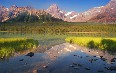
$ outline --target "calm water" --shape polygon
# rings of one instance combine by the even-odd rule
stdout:
[[[116,62],[113,64],[109,64],[105,61],[101,60],[100,58],[91,56],[85,53],[83,53],[80,51],[75,51],[77,52],[73,52],[65,54],[64,55],[59,57],[60,58],[57,58],[55,62],[50,64],[48,68],[48,71],[50,71],[50,73],[116,73],[116,71],[111,71],[106,69],[105,67],[116,66]],[[91,59],[97,59],[97,61],[90,62],[89,60]],[[76,55],[78,56],[73,56]],[[82,57],[77,57],[80,56]]]
[[[32,57],[28,57],[24,55],[23,55],[16,57],[11,58],[7,60],[1,61],[0,62],[0,73],[24,73],[29,71],[30,70],[31,70],[36,67],[37,64],[39,64],[43,63],[43,60],[45,63],[46,60],[43,56],[46,54],[42,54],[38,53],[40,54],[34,54],[34,56]],[[24,61],[19,61],[22,59],[24,59]]]
[[[97,73],[116,73],[116,71],[107,70],[105,67],[116,66],[116,62],[112,64],[110,64],[107,62],[102,60],[98,57],[94,57],[83,52],[79,51],[74,51],[76,52],[66,53],[65,53],[53,60],[50,59],[52,58],[49,58],[47,54],[41,53],[34,53],[36,54],[32,57],[28,57],[24,55],[19,56],[17,57],[11,58],[8,60],[4,61],[0,61],[0,73],[31,73],[35,70],[38,70],[38,73],[94,73],[92,72]],[[90,62],[89,60],[92,59],[97,59],[96,61]],[[49,66],[46,68],[42,67],[44,66]],[[24,59],[23,61],[19,61],[22,59]],[[75,55],[77,56],[74,56]]]
[[[29,57],[24,55],[28,53],[27,51],[25,54],[9,58],[10,59],[5,60],[1,60],[0,63],[0,73],[33,73],[34,70],[37,70],[38,72],[39,73],[116,73],[116,71],[107,70],[105,67],[116,66],[116,62],[115,62],[112,64],[109,63],[105,61],[101,60],[101,58],[97,57],[93,57],[92,55],[85,52],[83,52],[80,50],[69,52],[62,51],[63,53],[57,56],[54,56],[53,52],[55,51],[50,51],[53,57],[55,57],[54,59],[48,56],[50,55],[46,53],[44,53],[45,51],[50,49],[56,45],[58,45],[64,43],[65,43],[65,38],[71,36],[93,36],[98,37],[96,36],[106,37],[106,36],[105,34],[31,34],[15,33],[11,33],[1,32],[0,34],[0,38],[6,38],[21,37],[32,38],[38,40],[39,44],[41,47],[37,49],[45,49],[45,50],[41,52],[40,50],[36,51],[33,57]],[[107,35],[108,36],[110,36],[114,37],[116,35],[108,34]],[[97,59],[96,61],[90,62],[91,59]],[[56,52],[59,53],[59,52],[60,51]],[[77,65],[79,64],[80,66]],[[47,66],[46,68],[44,67]],[[62,46],[61,48],[63,48]]]

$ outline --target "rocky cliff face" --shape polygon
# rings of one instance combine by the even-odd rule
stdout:
[[[33,8],[28,6],[24,7],[19,7],[15,5],[14,5],[9,8],[5,8],[4,6],[0,6],[0,22],[3,22],[9,19],[17,17],[18,15],[24,12],[26,12],[26,13],[31,15],[35,15],[39,17],[39,15],[47,15],[48,13],[44,10],[39,10],[33,9]]]
[[[9,9],[4,7],[5,6],[0,6],[0,22],[2,22],[8,19],[9,19]]]
[[[102,9],[100,14],[96,14],[98,15],[92,17],[89,21],[94,22],[100,22],[105,23],[109,23],[113,24],[111,23],[116,23],[116,0],[111,0],[106,6],[105,5],[103,9]]]
[[[59,9],[57,5],[55,4],[51,5],[46,11],[48,13],[52,15],[53,17],[61,19],[64,19],[64,16],[65,12]]]
[[[55,4],[53,5],[51,5],[47,10],[48,14],[49,13],[54,17],[62,19],[69,22],[85,22],[92,18],[93,17],[101,13],[104,7],[104,6],[99,7],[95,7],[87,11],[82,13],[78,13],[73,11],[69,12],[65,12],[59,9],[57,5]]]
[[[80,22],[86,22],[92,18],[93,17],[101,13],[102,13],[102,11],[104,7],[105,6],[100,6],[102,7],[95,7],[85,12],[81,13],[80,13],[78,17],[77,16],[75,21]]]
[[[110,24],[115,23],[116,23],[116,0],[111,0],[107,5],[99,7],[95,7],[87,11],[82,13],[81,15],[80,13],[80,16],[76,18],[77,23],[78,22],[82,21],[83,22],[95,22],[108,23],[112,23]],[[82,16],[83,16],[83,17],[82,18]],[[80,18],[82,19],[79,19]]]
[[[69,12],[65,12],[59,9],[57,5],[56,4],[51,6],[47,9],[48,14],[49,13],[54,17],[62,19],[65,21],[72,22],[100,22],[105,23],[103,22],[112,23],[116,23],[116,0],[112,0],[105,6],[95,7],[91,9],[90,9],[87,11],[81,13],[73,12],[75,11]]]
[[[76,17],[77,15],[77,13],[73,11],[69,12],[66,12],[60,9],[59,8],[56,4],[54,4],[50,6],[46,11],[46,12],[50,14],[54,17],[56,18],[63,19],[65,21],[73,22],[72,21],[72,19]]]

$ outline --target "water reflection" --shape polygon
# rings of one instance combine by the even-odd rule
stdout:
[[[87,32],[76,32],[72,33],[74,32],[69,33],[71,32],[67,33],[40,33],[34,32],[34,33],[20,32],[10,32],[4,31],[6,32],[0,32],[0,37],[4,38],[5,37],[25,37],[32,38],[36,38],[40,36],[46,37],[44,36],[48,35],[51,36],[49,35],[54,36],[58,35],[61,36],[78,36],[79,37],[86,36],[91,37],[89,36],[94,37],[115,37],[116,35],[116,33],[111,33],[113,32],[109,33],[98,33],[92,32],[94,33],[90,32],[86,33]]]
[[[64,39],[69,36],[100,36],[104,37],[107,35],[103,34],[88,34],[90,33],[84,34],[61,34],[57,35],[53,34],[33,34],[13,33],[9,33],[4,32],[0,33],[0,37],[5,38],[22,37],[37,39],[39,42],[39,46],[35,51],[35,53],[33,57],[28,57],[24,55],[28,52],[26,52],[22,53],[11,58],[3,61],[0,61],[0,73],[31,73],[35,70],[39,71],[37,72],[40,73],[100,73],[98,72],[107,73],[115,73],[116,71],[113,71],[107,70],[107,67],[114,66],[116,66],[116,62],[115,61],[112,65],[111,60],[111,59],[116,57],[116,55],[111,55],[106,52],[105,53],[98,50],[90,50],[84,47],[81,47],[74,44],[64,43],[65,41]],[[108,60],[103,61],[100,56],[104,56],[102,57]],[[108,34],[107,34],[108,36],[110,35]],[[114,36],[116,36],[115,33]],[[111,36],[113,37],[112,34]],[[48,66],[47,68],[45,67]],[[62,43],[64,44],[61,44]],[[55,45],[57,46],[54,46]],[[95,61],[92,61],[93,60]]]
[[[53,61],[50,65],[49,64],[47,69],[45,69],[39,70],[39,73],[45,73],[43,72],[52,73],[94,73],[92,72],[97,73],[101,72],[104,73],[115,73],[116,71],[116,62],[115,61],[112,63],[111,64],[111,59],[116,57],[114,56],[116,55],[111,55],[107,53],[101,52],[103,51],[96,50],[86,49],[88,48],[78,46],[73,44],[65,43],[63,44],[57,45],[51,48],[50,50],[46,51],[46,52],[51,60],[53,60]],[[115,67],[114,69],[115,69],[115,70],[112,70],[111,71],[111,67]]]
[[[46,54],[42,54],[38,53],[40,54],[35,54],[33,57],[29,57],[24,55],[12,58],[8,59],[10,60],[0,61],[0,73],[24,73],[30,71],[28,70],[32,71],[34,69],[38,68],[37,65],[38,63],[40,67],[41,65],[46,63],[46,61],[50,60],[44,57],[45,55]]]
[[[113,71],[107,69],[107,68],[112,66],[116,66],[116,62],[113,64],[109,64],[105,61],[104,61],[98,57],[94,57],[80,51],[75,51],[77,52],[73,52],[63,55],[65,56],[61,56],[56,59],[54,63],[52,63],[49,65],[47,70],[51,73],[114,73],[116,72],[115,70],[111,70]],[[93,59],[94,61],[92,62],[89,60]],[[43,69],[43,72],[44,72],[45,69]],[[41,73],[42,73],[42,71],[40,72]],[[74,56],[75,55],[77,56]]]
[[[112,58],[115,58],[115,55],[105,54],[108,56],[105,56],[103,52],[95,50],[91,50],[86,48],[75,45],[76,44],[62,43],[64,44],[57,45],[52,47],[44,53],[35,53],[34,56],[31,57],[27,56],[24,55],[12,58],[8,59],[10,60],[1,61],[0,64],[0,72],[3,73],[33,73],[33,71],[35,71],[39,73],[94,73],[92,72],[97,73],[101,72],[104,73],[115,73],[116,71],[114,70],[111,71],[110,68],[111,66],[115,66],[116,68],[116,62],[110,63]],[[105,60],[106,59],[108,60]]]

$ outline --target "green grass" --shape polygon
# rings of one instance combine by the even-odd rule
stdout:
[[[37,40],[22,38],[0,38],[0,58],[3,58],[8,57],[12,55],[16,52],[24,51],[25,50],[35,48],[38,46],[38,41]]]
[[[93,37],[69,37],[64,40],[67,42],[74,43],[80,45],[80,46],[84,46],[90,48],[98,49],[102,50],[106,50],[112,52],[116,52],[116,38],[107,38]]]

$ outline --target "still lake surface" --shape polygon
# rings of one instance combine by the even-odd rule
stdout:
[[[65,48],[65,47],[70,44],[65,44],[65,45],[62,43],[65,43],[65,39],[66,37],[75,36],[91,36],[98,37],[96,36],[107,37],[115,37],[115,35],[109,34],[92,34],[87,33],[83,34],[82,33],[74,34],[43,34],[35,33],[37,34],[15,33],[16,32],[12,33],[2,32],[0,34],[0,38],[13,38],[19,37],[26,38],[30,38],[38,40],[38,43],[40,46],[35,52],[34,56],[32,57],[25,56],[29,51],[19,55],[11,57],[8,59],[4,60],[0,60],[0,73],[33,73],[33,71],[38,71],[38,73],[81,73],[79,72],[84,73],[116,73],[116,71],[114,70],[108,70],[108,68],[112,66],[116,66],[116,62],[112,63],[108,62],[111,60],[109,59],[108,61],[104,61],[99,57],[92,55],[86,52],[84,52],[79,49],[80,50],[75,50],[71,52],[66,52],[62,50],[62,53],[59,52],[61,52],[61,48]],[[50,49],[54,49],[58,48],[53,46],[57,46],[56,45],[61,47],[57,52],[57,53],[51,55],[56,58],[51,58],[49,54],[45,52],[47,51],[52,52],[50,53],[56,52],[56,51],[49,51]],[[110,54],[106,55],[113,58],[116,58],[116,55],[108,55]],[[99,56],[104,56],[104,54],[100,54]],[[97,61],[95,61],[91,62],[92,59]],[[63,47],[60,46],[63,44]],[[77,48],[79,48],[78,46]],[[40,49],[42,50],[39,50]]]

